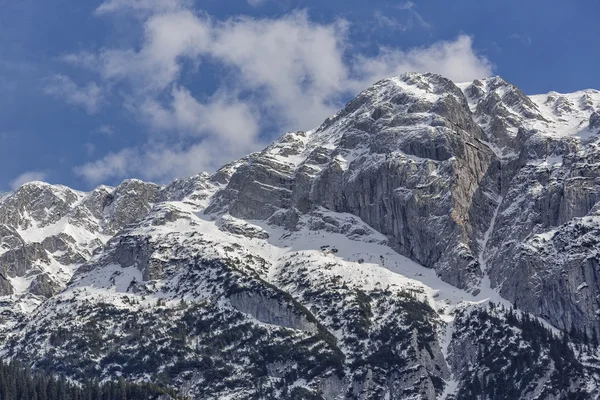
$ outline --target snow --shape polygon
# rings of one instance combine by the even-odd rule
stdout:
[[[503,103],[503,105],[516,119],[520,120],[520,125],[529,130],[536,130],[540,135],[550,138],[572,137],[585,141],[597,133],[589,130],[589,119],[593,111],[600,109],[600,91],[589,89],[567,94],[562,94],[555,92],[550,92],[546,94],[532,95],[528,96],[536,108],[532,109],[526,105],[521,105],[535,114],[539,114],[540,118],[529,118],[522,115],[520,111]],[[481,80],[482,86],[479,87],[487,94],[495,86],[494,92],[501,98],[512,90],[518,90],[512,85],[503,81],[498,76]],[[466,96],[472,112],[476,112],[478,99],[472,99]],[[464,93],[472,82],[456,84]],[[509,126],[508,130],[516,137],[517,129]],[[498,149],[493,149],[498,155],[502,155],[502,151]],[[486,127],[485,121],[479,121],[482,127]]]
[[[446,363],[449,358],[449,346],[451,342],[454,329],[454,322],[450,316],[446,316],[446,324],[444,328],[443,333],[440,338],[441,349],[443,356],[446,361]],[[446,384],[443,392],[440,397],[440,400],[444,400],[458,391],[459,382],[453,374],[452,378],[446,381]],[[449,370],[452,371],[452,368],[448,365]]]
[[[265,268],[249,263],[241,267],[278,287],[286,274],[295,273],[300,266],[309,270],[309,279],[335,281],[342,285],[367,291],[387,287],[409,291],[432,307],[444,323],[439,335],[443,356],[447,359],[454,326],[454,315],[456,310],[473,306],[485,306],[489,301],[511,307],[491,285],[487,265],[489,240],[495,228],[503,197],[487,194],[497,204],[487,229],[479,240],[478,259],[483,275],[476,295],[457,288],[441,280],[435,272],[393,251],[384,235],[368,227],[357,216],[320,209],[301,217],[298,230],[294,231],[268,225],[265,221],[246,221],[227,214],[218,216],[208,215],[198,211],[197,205],[177,201],[160,203],[146,220],[129,230],[127,235],[148,237],[153,243],[166,243],[164,253],[156,252],[152,257],[169,262],[171,255],[169,247],[185,247],[192,254],[199,254],[207,258],[230,259],[254,256],[264,261]],[[100,254],[89,263],[97,268],[77,277],[56,299],[69,299],[103,301],[119,307],[133,309],[155,304],[160,300],[166,300],[166,307],[177,306],[180,293],[173,289],[166,289],[164,282],[149,282],[156,291],[144,297],[130,290],[132,283],[144,281],[139,265],[122,266],[114,263],[102,264]],[[384,155],[371,154],[367,144],[350,149],[337,149],[345,125],[339,121],[317,135],[315,130],[302,133],[288,133],[262,153],[274,166],[272,170],[282,175],[295,172],[316,148],[323,148],[333,152],[332,158],[345,170],[354,162],[368,156],[361,168],[366,169],[386,160]],[[522,118],[524,126],[548,137],[572,136],[584,140],[592,134],[586,126],[591,113],[589,105],[600,106],[600,92],[585,91],[567,95],[553,94],[530,96],[545,120]],[[50,236],[65,233],[73,237],[79,245],[100,239],[105,244],[109,237],[72,223],[67,215],[52,224],[42,227],[31,218],[31,227],[17,230],[26,242],[40,242]],[[311,229],[311,218],[338,221],[340,226],[347,225],[363,228],[368,233],[362,236]],[[390,81],[404,92],[424,100],[436,102],[441,96],[407,83],[398,77]],[[53,259],[43,268],[64,282],[68,281],[78,266],[62,266]],[[430,131],[428,119],[414,126],[394,128],[393,134],[417,137]],[[180,217],[163,225],[152,224],[152,218],[165,208],[172,208],[181,213]],[[563,156],[552,155],[544,159],[530,160],[528,164],[536,168],[550,168],[563,165]],[[210,299],[212,292],[201,282],[195,282],[198,290],[181,296],[190,300]],[[268,238],[250,237],[226,231],[225,223],[267,234]],[[24,295],[33,277],[9,278],[17,295]],[[519,157],[514,152],[483,141],[502,161]],[[412,163],[436,162],[416,156],[395,152],[390,155]],[[456,392],[459,382],[454,378],[447,381],[441,399],[446,399]],[[30,314],[39,303],[29,300],[20,303],[20,307]],[[541,241],[551,240],[556,230],[534,235]],[[171,282],[182,283],[186,277],[182,273],[170,278]],[[502,213],[511,213],[521,205],[516,201]],[[290,190],[257,182],[267,190]],[[501,96],[507,93],[510,87],[501,85],[496,92]],[[428,172],[435,178],[438,170],[433,165]],[[544,189],[539,185],[529,187],[534,192]],[[484,89],[489,90],[489,80],[483,80]],[[86,194],[77,192],[80,203]],[[307,382],[297,381],[295,386],[305,386]],[[578,291],[588,287],[585,282],[578,287]],[[128,302],[132,298],[137,299],[136,306]],[[297,268],[290,272],[289,261]],[[470,84],[458,85],[463,91]],[[310,165],[317,173],[321,167]],[[475,111],[475,104],[470,101],[471,110]],[[508,110],[518,117],[517,110]],[[358,109],[357,114],[368,112]],[[51,313],[43,318],[53,318]],[[66,305],[54,311],[66,309]]]
[[[576,290],[579,291],[583,289],[588,287],[588,284],[585,282],[582,283],[578,286]]]
[[[584,90],[566,94],[560,94],[555,92],[551,92],[546,94],[529,96],[532,101],[537,105],[543,116],[548,122],[541,121],[529,122],[528,127],[539,130],[543,134],[550,137],[561,137],[570,136],[579,138],[584,140],[589,138],[594,133],[589,130],[588,124],[590,116],[592,112],[600,107],[600,92],[593,90]],[[560,106],[568,107],[561,112]],[[589,102],[585,101],[589,98]]]
[[[58,222],[45,226],[39,226],[35,219],[31,218],[31,226],[25,229],[20,228],[16,230],[22,238],[27,242],[32,243],[40,243],[45,239],[49,237],[64,233],[69,235],[75,239],[77,243],[88,243],[99,239],[105,242],[109,239],[109,236],[99,233],[90,231],[84,227],[72,224],[69,216],[64,216]]]
[[[440,400],[445,400],[449,398],[451,396],[455,395],[458,389],[459,385],[459,381],[455,379],[451,379],[451,380],[446,381],[446,385],[443,392],[440,397]]]
[[[8,279],[12,286],[15,293],[16,294],[21,294],[26,292],[30,285],[34,277],[20,277],[16,276],[18,277],[8,277]]]
[[[268,267],[266,271],[256,270],[262,278],[274,284],[286,271],[286,263],[291,260],[300,262],[314,274],[314,279],[339,278],[341,284],[366,290],[389,287],[410,291],[440,314],[440,318],[451,326],[453,311],[457,308],[490,301],[501,302],[500,296],[493,290],[482,286],[480,294],[474,296],[441,280],[434,270],[422,266],[390,249],[385,236],[369,228],[353,215],[320,210],[321,216],[341,221],[340,226],[350,221],[353,225],[366,227],[368,234],[362,237],[350,237],[345,234],[311,230],[307,216],[303,217],[299,231],[289,232],[282,228],[270,226],[263,221],[243,221],[227,215],[222,218],[228,221],[267,232],[269,239],[250,238],[221,231],[220,226],[223,220],[195,212],[193,206],[180,202],[170,202],[163,205],[177,208],[184,216],[163,226],[156,226],[149,223],[142,224],[128,234],[149,235],[157,242],[168,240],[188,246],[201,246],[197,249],[208,258],[227,258],[251,254],[265,260]],[[125,306],[120,296],[136,296],[127,291],[132,281],[143,282],[140,270],[135,266],[107,265],[79,278],[60,297],[69,298],[76,294],[94,298],[107,297],[107,302]],[[188,242],[191,237],[206,238],[211,241]],[[321,250],[324,245],[337,249],[337,252]],[[210,293],[200,291],[199,297],[209,297]],[[177,294],[164,293],[156,296],[163,297]],[[151,297],[146,301],[157,301]]]
[[[494,230],[499,211],[502,205],[503,197],[499,196],[495,199],[497,205],[494,211],[490,224],[483,237],[479,242],[479,250],[478,259],[481,270],[483,273],[483,277],[479,285],[480,292],[478,296],[488,297],[496,302],[505,302],[496,291],[491,288],[491,284],[488,272],[486,256],[486,252],[489,239]]]

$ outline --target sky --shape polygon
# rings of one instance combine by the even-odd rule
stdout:
[[[459,83],[498,74],[531,95],[555,90],[564,93],[589,88],[600,89],[600,54],[597,50],[599,1],[433,0],[414,1],[360,0],[67,0],[0,0],[0,191],[11,191],[28,181],[43,180],[86,191],[100,184],[116,185],[127,177],[163,183],[205,171],[211,172],[230,161],[262,148],[287,131],[312,129],[377,80],[410,71],[439,73]]]

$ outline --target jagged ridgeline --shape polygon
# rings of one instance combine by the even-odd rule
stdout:
[[[6,363],[0,391],[28,385],[40,400],[50,384],[79,398],[124,398],[255,399],[396,400],[600,399],[600,274],[600,91],[588,90],[574,93],[528,96],[499,77],[458,85],[436,74],[407,74],[378,82],[313,131],[287,133],[262,152],[251,154],[218,170],[161,186],[131,179],[114,188],[103,186],[87,193],[34,181],[0,198],[0,356]]]

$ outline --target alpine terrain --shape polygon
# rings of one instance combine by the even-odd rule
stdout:
[[[377,82],[314,130],[287,133],[263,151],[249,155],[210,174],[205,173],[164,186],[133,180],[83,193],[63,186],[32,182],[0,198],[0,359],[16,360],[38,372],[64,377],[74,383],[124,381],[168,388],[159,398],[218,399],[440,399],[453,400],[540,399],[600,399],[600,91],[528,96],[498,76],[459,85],[438,75],[410,73]]]

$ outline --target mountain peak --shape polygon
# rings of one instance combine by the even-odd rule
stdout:
[[[600,396],[599,359],[592,334],[599,331],[598,249],[600,245],[600,146],[581,137],[600,127],[595,92],[530,96],[498,76],[458,85],[440,75],[409,73],[376,82],[315,130],[287,132],[267,148],[226,165],[213,174],[200,174],[162,186],[133,179],[84,193],[42,183],[31,183],[0,201],[0,353],[77,381],[117,379],[159,381],[191,398],[321,398],[326,400],[475,398],[481,392],[504,398],[595,398]]]

